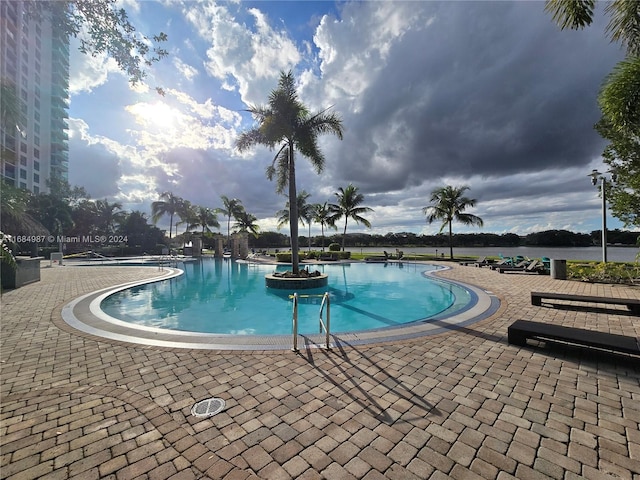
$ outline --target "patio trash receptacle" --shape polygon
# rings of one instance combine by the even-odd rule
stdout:
[[[550,275],[551,273],[551,278],[555,279],[566,280],[567,270],[566,264],[566,260],[562,259],[551,259],[551,268]]]

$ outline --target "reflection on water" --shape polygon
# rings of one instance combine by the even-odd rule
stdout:
[[[117,293],[104,300],[101,307],[109,315],[132,323],[186,331],[237,334],[287,334],[291,333],[292,305],[290,297],[294,292],[266,288],[263,276],[276,270],[285,270],[288,266],[263,265],[240,263],[227,259],[205,259],[184,265],[184,275],[171,280],[137,287]],[[381,328],[431,317],[451,307],[462,309],[469,302],[470,294],[465,290],[449,283],[426,279],[422,272],[433,267],[413,264],[354,264],[308,265],[309,270],[318,270],[329,275],[328,290],[331,296],[331,315],[332,331],[339,332]],[[297,292],[303,296],[299,303],[299,333],[317,333],[321,296],[328,288]]]

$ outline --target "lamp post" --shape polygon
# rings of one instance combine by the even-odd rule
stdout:
[[[606,214],[606,184],[607,180],[604,174],[600,173],[597,169],[593,169],[591,174],[587,175],[591,177],[591,182],[596,187],[599,179],[601,182],[602,204],[602,253],[603,263],[607,263],[607,237]],[[611,174],[611,181],[616,182],[616,172],[606,172]]]

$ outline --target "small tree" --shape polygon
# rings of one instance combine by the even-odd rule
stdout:
[[[464,192],[470,188],[466,186],[457,187],[447,186],[433,190],[430,197],[431,205],[423,208],[423,212],[427,217],[427,222],[430,224],[437,220],[441,220],[443,222],[439,232],[440,234],[448,224],[449,230],[449,236],[450,258],[453,259],[452,222],[457,221],[466,225],[474,225],[483,226],[483,219],[472,214],[462,213],[468,208],[475,206],[476,200],[465,197]]]
[[[329,206],[333,214],[334,222],[343,217],[345,218],[344,228],[342,242],[342,251],[345,251],[345,241],[349,217],[357,223],[361,223],[370,229],[371,223],[361,215],[374,210],[368,207],[361,207],[360,205],[364,200],[364,195],[358,192],[358,188],[351,183],[345,188],[340,187],[338,192],[335,193],[338,202]]]
[[[155,225],[163,215],[169,215],[170,219],[169,238],[170,240],[172,238],[173,218],[181,211],[183,200],[182,198],[175,195],[171,192],[165,192],[160,195],[160,200],[156,201],[152,203],[152,220]]]

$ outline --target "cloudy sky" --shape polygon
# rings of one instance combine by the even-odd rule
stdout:
[[[624,53],[605,37],[606,19],[600,10],[595,25],[582,31],[560,31],[539,1],[514,2],[330,1],[177,2],[126,1],[122,3],[137,29],[149,37],[161,31],[167,33],[169,56],[151,69],[144,85],[132,88],[111,59],[85,57],[72,48],[69,183],[85,187],[92,197],[121,202],[125,209],[147,212],[161,192],[170,191],[200,206],[221,207],[220,195],[240,199],[248,212],[257,216],[262,230],[276,230],[275,214],[286,202],[264,174],[275,153],[261,147],[242,155],[233,148],[239,133],[253,126],[246,105],[265,104],[282,70],[295,72],[300,97],[314,112],[330,107],[341,116],[345,129],[344,140],[322,136],[320,142],[327,168],[318,176],[303,157],[297,157],[298,189],[311,193],[310,203],[334,202],[336,189],[352,183],[364,194],[372,229],[352,227],[348,231],[436,233],[441,225],[428,225],[422,212],[433,189],[446,185],[469,185],[468,195],[478,201],[472,212],[485,220],[484,232],[523,234],[552,228],[586,232],[601,228],[601,202],[587,175],[594,168],[604,170],[601,155],[604,143],[592,126],[599,118],[597,95],[604,78]],[[622,227],[617,220],[609,218],[609,228]],[[480,231],[455,225],[455,232]],[[167,92],[163,98],[154,91],[157,85]]]

